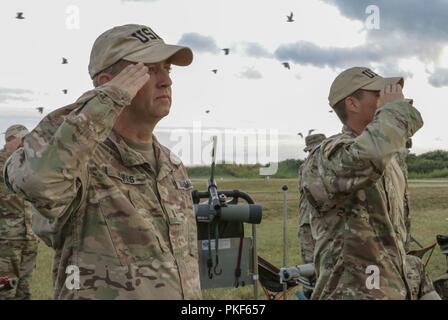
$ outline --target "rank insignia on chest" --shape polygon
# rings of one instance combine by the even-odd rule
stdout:
[[[185,180],[176,180],[176,184],[179,189],[190,189],[192,186],[191,180],[187,179]]]

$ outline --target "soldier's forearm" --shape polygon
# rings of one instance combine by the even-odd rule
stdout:
[[[390,103],[382,108],[376,115],[374,119],[360,135],[353,140],[347,141],[342,140],[332,145],[323,145],[323,155],[320,159],[320,178],[326,191],[323,198],[327,198],[327,194],[345,194],[353,192],[377,181],[394,155],[405,147],[406,140],[411,136],[422,126],[423,122],[419,112],[404,100],[398,102]]]
[[[100,87],[85,95],[85,99],[81,98],[79,102],[80,106],[72,111],[59,126],[53,135],[48,136],[44,131],[34,131],[25,138],[24,148],[20,149],[11,157],[6,165],[6,174],[8,185],[13,191],[20,193],[27,199],[35,205],[36,209],[45,211],[50,205],[53,209],[48,211],[48,215],[55,216],[62,214],[64,207],[69,205],[77,195],[79,189],[85,181],[88,160],[94,152],[99,142],[104,141],[110,133],[117,118],[123,108],[130,103],[128,95],[117,89],[109,87]],[[54,199],[58,199],[58,210],[54,210]]]
[[[54,138],[45,150],[49,157],[55,156],[66,162],[61,166],[66,169],[72,164],[80,161],[73,161],[73,160],[88,157],[93,153],[96,148],[98,143],[104,141],[109,135],[114,125],[117,118],[125,106],[129,105],[131,101],[126,93],[114,87],[102,86],[92,91],[92,97],[79,109],[73,111],[61,125],[55,133]]]
[[[378,110],[374,120],[367,127],[355,140],[355,142],[351,147],[353,153],[360,159],[371,162],[379,171],[383,171],[394,155],[404,149],[406,141],[417,131],[422,127],[423,121],[419,112],[405,100],[390,103]]]

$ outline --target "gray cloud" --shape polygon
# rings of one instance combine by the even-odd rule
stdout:
[[[291,60],[299,64],[319,66],[321,67],[328,66],[334,68],[344,68],[355,65],[362,65],[369,66],[373,63],[381,63],[390,66],[396,63],[398,59],[406,57],[418,56],[422,56],[422,51],[420,46],[409,46],[408,41],[396,36],[392,35],[387,39],[381,41],[377,41],[373,44],[369,42],[366,44],[351,48],[327,47],[320,47],[312,43],[304,41],[280,45],[274,53],[276,58],[280,60]],[[432,49],[440,51],[444,46],[441,44],[433,44]]]
[[[257,58],[272,58],[273,54],[271,53],[265,48],[259,44],[254,42],[247,42],[249,43],[244,43],[240,46],[242,46],[242,50],[246,55]]]
[[[433,0],[429,3],[425,1],[417,0],[377,0],[373,1],[369,0],[324,0],[324,2],[331,4],[337,7],[344,16],[364,22],[369,14],[365,13],[367,7],[372,4],[377,6],[380,10],[380,30],[369,30],[369,37],[375,38],[379,38],[392,33],[398,33],[408,39],[413,39],[416,44],[421,40],[426,41],[446,41],[448,37],[448,30],[446,27],[446,22],[448,18],[448,2],[445,0]]]
[[[239,77],[248,79],[253,80],[257,80],[262,78],[262,74],[258,71],[256,70],[252,67],[248,68],[247,68],[239,74]]]
[[[178,43],[181,45],[189,46],[192,49],[198,52],[204,52],[215,53],[215,54],[220,52],[220,48],[217,45],[215,41],[212,37],[206,36],[196,33],[184,33]]]
[[[437,59],[443,47],[448,44],[448,28],[446,28],[446,22],[448,19],[448,1],[444,0],[435,0],[431,1],[430,6],[427,2],[418,0],[377,0],[373,2],[366,0],[323,0],[338,7],[343,16],[360,21],[364,23],[369,14],[365,13],[367,6],[374,4],[379,8],[380,16],[380,29],[368,30],[367,41],[370,45],[382,45],[386,50],[382,51],[384,55],[395,54],[400,51],[405,57],[416,56],[423,61],[433,61]]]
[[[429,83],[433,86],[438,88],[441,87],[448,86],[448,69],[446,68],[438,68],[432,73],[428,79]]]
[[[409,71],[403,69],[397,66],[396,64],[392,63],[386,63],[374,68],[374,69],[381,75],[385,77],[392,77],[401,76],[405,78],[406,79],[411,78],[413,77],[413,73]]]
[[[433,0],[430,5],[426,1],[414,0],[377,0],[373,2],[369,0],[322,0],[325,2],[336,6],[343,15],[351,19],[365,22],[370,13],[366,13],[366,8],[372,4],[378,6],[380,11],[380,29],[367,30],[366,44],[351,48],[319,47],[312,43],[303,41],[280,45],[274,53],[275,57],[280,61],[289,60],[299,64],[321,67],[327,66],[336,69],[345,68],[356,65],[360,65],[372,67],[372,64],[376,66],[375,70],[385,75],[402,75],[406,77],[413,76],[409,70],[401,70],[397,65],[398,59],[416,57],[425,62],[436,62],[442,50],[448,43],[448,29],[445,24],[448,19],[448,0]],[[441,74],[436,74],[432,79],[431,84],[439,83]]]
[[[31,101],[31,99],[29,98],[24,95],[28,95],[32,93],[32,91],[23,89],[19,89],[7,88],[0,87],[0,103],[12,100],[21,101]]]
[[[330,47],[324,48],[307,41],[300,41],[294,43],[286,44],[279,46],[275,52],[275,57],[281,61],[293,61],[298,64],[306,65],[310,65],[322,67],[326,66],[333,67],[345,67],[353,65],[362,64],[366,61],[379,61],[379,54],[374,50],[365,47],[347,48],[340,48]]]
[[[212,37],[203,35],[198,33],[184,33],[181,37],[177,44],[188,46],[194,50],[198,52],[205,52],[217,54],[221,53],[221,48],[219,48],[216,42]],[[242,43],[238,43],[236,47],[232,49],[233,54],[234,52],[241,53],[251,57],[258,58],[274,58],[274,55],[265,48],[260,44],[255,42],[244,42]]]

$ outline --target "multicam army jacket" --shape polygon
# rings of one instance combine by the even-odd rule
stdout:
[[[13,193],[7,188],[2,174],[5,163],[9,155],[5,149],[0,150],[0,240],[22,240],[35,241],[36,237],[33,233],[31,227],[31,205],[21,197]]]
[[[107,86],[102,86],[86,93],[73,104],[57,110],[45,117],[40,123],[24,140],[24,148],[14,153],[7,163],[6,177],[11,188],[31,201],[39,214],[33,215],[33,230],[55,249],[54,270],[55,299],[201,299],[197,253],[197,234],[191,194],[192,185],[180,160],[154,138],[155,154],[159,165],[155,190],[150,182],[155,174],[143,156],[127,146],[121,138],[112,131],[116,118],[124,107],[130,104],[129,96],[118,88]]]
[[[312,211],[311,222],[312,234],[316,241],[316,246],[314,254],[316,271],[318,278],[312,298],[317,299],[404,299],[410,297],[410,290],[406,278],[407,270],[404,244],[407,237],[404,210],[405,178],[397,160],[398,153],[403,151],[406,140],[414,134],[423,124],[420,114],[408,101],[402,100],[385,105],[377,111],[374,119],[359,136],[345,127],[342,133],[324,140],[319,148],[313,150],[301,173],[300,190],[316,210]]]

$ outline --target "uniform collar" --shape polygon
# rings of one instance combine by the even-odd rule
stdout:
[[[342,129],[342,133],[350,136],[353,137],[353,138],[358,136],[355,131],[354,131],[350,128],[348,126],[344,125]]]
[[[181,164],[181,160],[167,148],[160,144],[156,137],[152,135],[154,149],[155,151],[155,155],[159,167],[157,179],[159,181],[177,169]],[[147,163],[146,159],[138,152],[128,146],[122,137],[113,131],[112,131],[107,140],[106,144],[112,144],[118,153],[123,163],[126,167],[130,167],[140,165]]]
[[[159,143],[156,137],[153,134],[153,143],[155,151],[155,155],[158,163],[159,169],[158,175],[157,177],[157,181],[160,181],[173,172],[177,170],[182,163],[180,159],[173,153],[167,148]]]
[[[116,150],[119,154],[122,161],[125,166],[130,167],[147,163],[145,159],[140,153],[129,147],[121,136],[113,131],[111,133],[107,139],[112,143]]]

